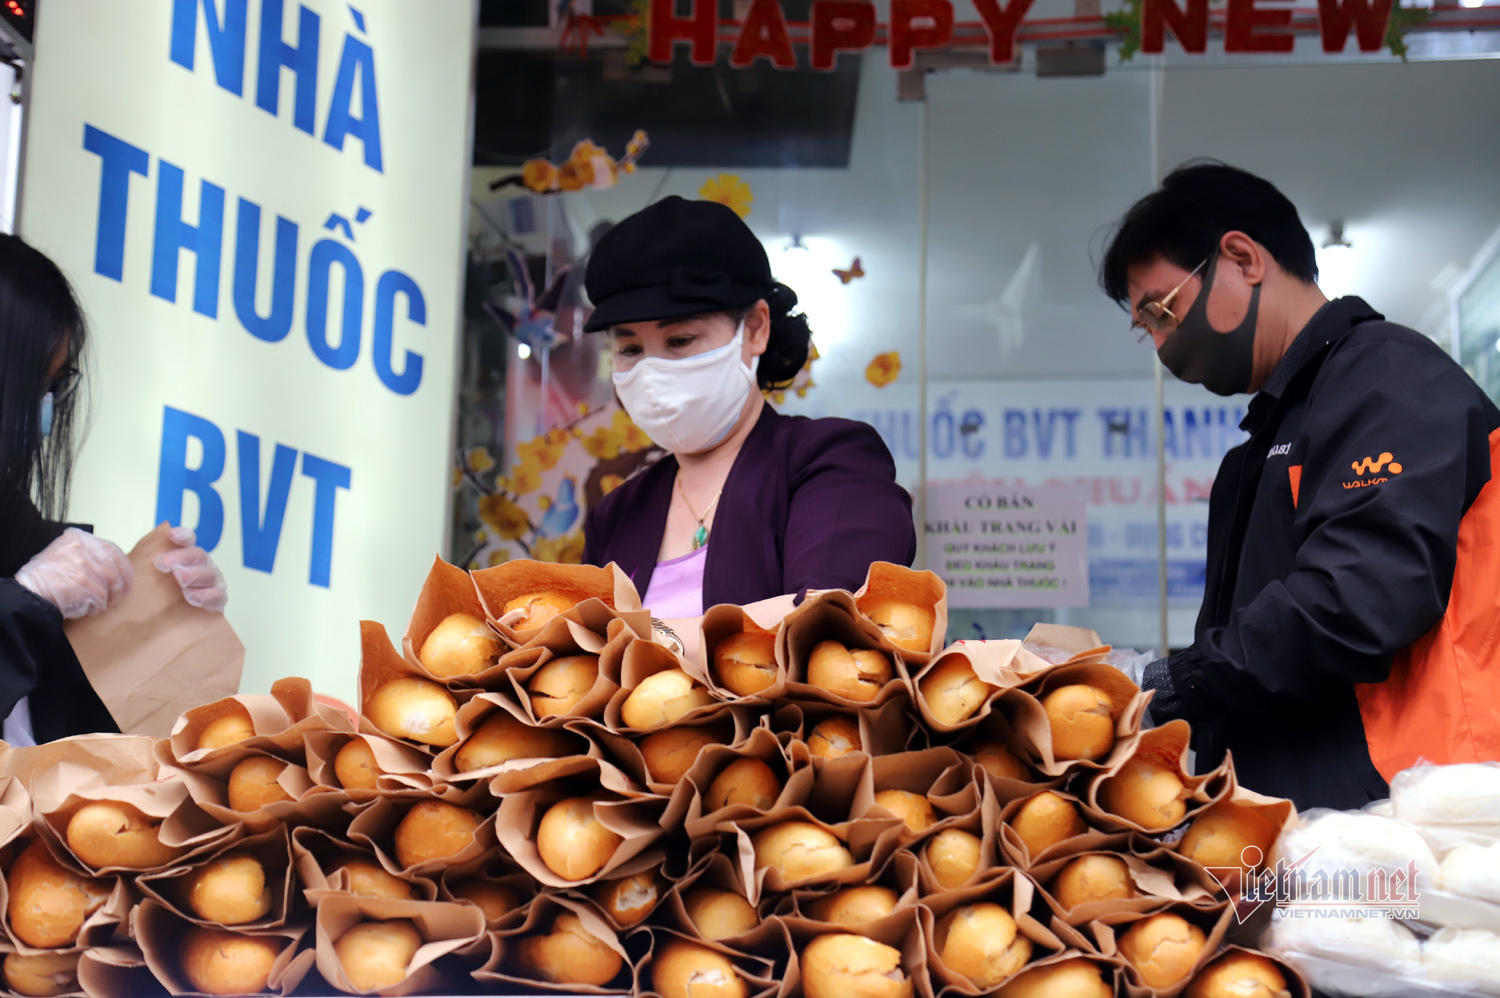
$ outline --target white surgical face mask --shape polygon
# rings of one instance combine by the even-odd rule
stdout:
[[[680,359],[642,358],[628,371],[613,374],[614,386],[630,418],[656,443],[672,453],[691,454],[712,448],[728,437],[743,411],[747,395],[756,390],[757,355],[748,366],[741,360],[744,326],[742,319],[730,343],[702,354]]]

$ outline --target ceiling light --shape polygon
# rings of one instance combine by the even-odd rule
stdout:
[[[1344,223],[1341,219],[1330,223],[1328,237],[1322,244],[1322,248],[1326,249],[1335,248],[1351,248],[1352,244],[1344,239]]]
[[[518,343],[518,355],[520,359],[525,360],[530,359],[532,351],[529,345],[524,343]]]

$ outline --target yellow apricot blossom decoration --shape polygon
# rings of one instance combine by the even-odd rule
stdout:
[[[535,560],[563,564],[581,564],[583,556],[585,541],[582,530],[578,530],[561,538],[539,538],[532,543],[532,554]]]
[[[479,497],[478,512],[481,520],[497,533],[504,541],[516,540],[528,530],[530,525],[528,515],[509,498],[502,494],[492,494]]]
[[[510,477],[510,487],[516,496],[525,495],[538,489],[541,485],[541,471],[535,464],[524,464],[516,467]]]
[[[600,481],[601,494],[606,495],[623,484],[625,480],[622,476],[610,473],[603,476]]]
[[[495,467],[495,462],[486,447],[481,446],[470,449],[467,455],[467,465],[469,470],[476,474],[482,474],[491,470]]]
[[[878,388],[882,388],[896,381],[901,371],[901,362],[898,350],[876,355],[866,369],[865,375],[868,382]]]
[[[701,199],[723,204],[735,211],[743,220],[751,213],[754,196],[750,186],[737,175],[725,173],[709,180],[699,189],[698,194]]]

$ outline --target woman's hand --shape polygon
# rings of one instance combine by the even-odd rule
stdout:
[[[76,528],[69,528],[17,572],[15,578],[19,584],[56,606],[64,618],[70,620],[102,612],[122,599],[129,593],[133,580],[133,569],[126,555],[117,545]]]
[[[184,598],[190,605],[211,611],[222,613],[227,603],[227,592],[224,578],[206,551],[195,545],[195,531],[185,527],[175,527],[169,533],[169,539],[178,549],[163,553],[155,559],[155,567],[161,572],[170,573],[181,587]]]

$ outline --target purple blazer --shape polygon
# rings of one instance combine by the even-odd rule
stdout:
[[[909,494],[896,483],[894,460],[878,433],[867,423],[835,418],[814,419],[783,416],[767,405],[730,470],[714,519],[704,569],[703,606],[750,603],[811,588],[858,588],[873,561],[886,561],[909,566],[915,557],[916,539]],[[643,595],[648,589],[662,541],[679,464],[670,454],[613,490],[590,510],[585,523],[585,564],[618,564]]]

